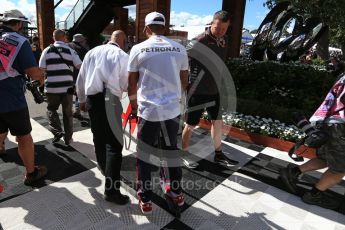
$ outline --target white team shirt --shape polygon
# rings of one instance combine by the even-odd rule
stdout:
[[[128,72],[139,72],[139,76],[137,96],[138,108],[138,116],[149,121],[162,121],[172,119],[181,114],[180,105],[181,91],[180,70],[188,70],[188,58],[186,50],[183,46],[178,43],[163,36],[151,36],[149,39],[132,47],[129,58],[128,67]]]
[[[83,104],[86,100],[86,96],[90,95],[94,95],[103,92],[105,88],[109,89],[111,93],[121,98],[124,91],[127,91],[128,83],[128,74],[126,70],[128,61],[128,55],[117,46],[118,45],[113,43],[111,44],[107,44],[95,47],[87,53],[83,61],[77,80],[76,84],[77,94],[80,101]]]

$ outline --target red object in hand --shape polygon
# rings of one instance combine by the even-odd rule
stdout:
[[[0,184],[0,192],[1,194],[4,190],[4,187]]]
[[[129,122],[131,123],[131,128],[130,133],[133,134],[135,130],[138,120],[138,118],[135,113],[134,115],[132,112],[132,108],[131,104],[129,104],[125,113],[122,113],[122,127],[123,129],[126,125],[128,121]]]

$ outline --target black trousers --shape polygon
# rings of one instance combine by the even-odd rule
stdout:
[[[149,121],[139,118],[138,125],[138,153],[137,164],[138,188],[140,191],[142,200],[145,202],[152,200],[152,190],[151,173],[154,167],[150,162],[150,154],[154,153],[151,151],[158,151],[157,147],[158,141],[162,142],[160,147],[164,150],[177,150],[177,133],[178,133],[180,117],[176,117],[176,118],[168,120],[155,122]],[[182,178],[182,171],[180,167],[169,167],[169,162],[167,162],[170,183],[176,185],[171,188],[173,192],[177,193],[177,194],[181,192],[181,187],[180,183]],[[164,151],[163,155],[164,154],[169,154],[169,151]],[[165,180],[164,176],[161,173],[161,179]],[[166,169],[160,168],[161,172]]]
[[[118,98],[113,95],[110,96],[112,100],[107,106],[108,112],[110,116],[108,118],[107,116],[105,100],[105,93],[100,93],[95,95],[87,96],[86,105],[89,114],[91,125],[91,130],[93,134],[93,140],[95,148],[96,157],[99,167],[103,171],[106,178],[105,189],[105,194],[110,195],[119,192],[120,186],[120,173],[122,161],[123,137],[121,122],[122,107]]]

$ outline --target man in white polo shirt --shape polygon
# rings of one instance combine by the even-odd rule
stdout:
[[[152,165],[147,160],[143,160],[146,154],[150,155],[154,151],[151,147],[151,152],[144,150],[148,146],[155,146],[160,136],[161,130],[165,141],[165,145],[169,150],[177,149],[177,134],[179,127],[181,90],[185,90],[188,83],[188,59],[186,50],[183,46],[163,36],[165,29],[165,18],[161,13],[155,12],[151,12],[146,16],[144,32],[148,38],[146,41],[136,45],[131,49],[128,66],[129,76],[129,83],[128,92],[134,113],[137,111],[138,121],[138,152],[139,156],[137,160],[138,190],[139,205],[142,212],[147,214],[152,212],[152,194],[151,177]],[[171,189],[175,203],[181,206],[185,203],[181,192],[180,182],[182,176],[181,167],[171,167],[169,170],[171,184],[178,185]]]
[[[49,129],[54,135],[52,142],[56,143],[64,136],[65,145],[69,145],[72,139],[73,129],[73,122],[72,109],[74,89],[73,74],[74,68],[79,69],[82,63],[76,51],[72,49],[65,43],[66,39],[66,35],[64,31],[60,30],[55,30],[53,33],[54,44],[43,50],[39,63],[39,67],[45,70],[47,75],[47,78],[45,82],[45,90],[47,97],[47,114],[49,122]],[[57,111],[61,103],[62,107],[64,131],[63,132]]]

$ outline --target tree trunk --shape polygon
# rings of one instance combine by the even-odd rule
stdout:
[[[316,48],[316,52],[319,57],[323,60],[328,60],[329,58],[329,45],[330,41],[329,36],[329,30],[327,30],[321,37],[318,42]]]

